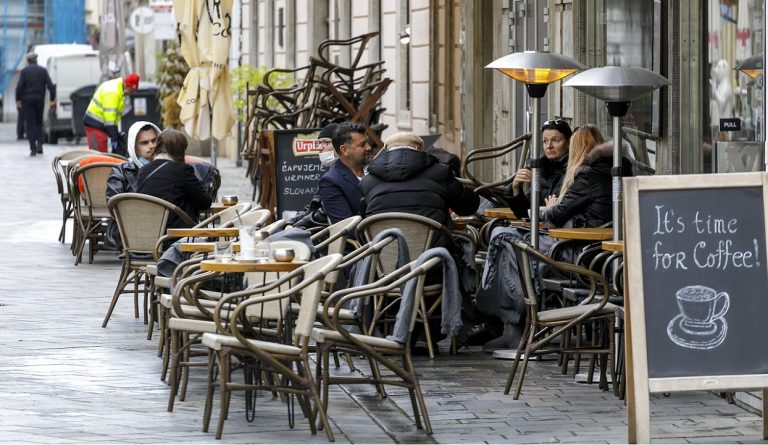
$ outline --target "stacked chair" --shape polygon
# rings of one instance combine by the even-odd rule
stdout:
[[[379,34],[374,32],[343,40],[326,40],[318,46],[318,57],[310,57],[310,65],[292,69],[277,68],[269,71],[263,77],[262,84],[249,86],[246,97],[246,128],[244,144],[241,151],[244,159],[248,160],[255,194],[260,177],[269,177],[261,171],[272,166],[268,155],[260,150],[265,144],[263,130],[273,129],[318,128],[333,122],[351,121],[365,124],[368,128],[367,133],[374,146],[382,147],[380,132],[385,128],[377,123],[384,110],[379,102],[391,83],[391,79],[385,77],[383,60],[362,64],[362,58],[368,43]],[[350,51],[354,46],[354,54],[349,65],[345,66],[332,62],[331,55],[337,51]],[[295,83],[285,87],[276,86],[291,77]]]

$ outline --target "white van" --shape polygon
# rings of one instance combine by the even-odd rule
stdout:
[[[53,83],[56,87],[57,106],[51,110],[46,103],[43,124],[46,142],[56,145],[59,137],[72,137],[72,119],[82,119],[82,116],[73,116],[73,105],[70,97],[73,92],[84,86],[91,85],[98,85],[101,77],[101,70],[98,51],[90,50],[89,52],[79,54],[49,55],[46,67]]]

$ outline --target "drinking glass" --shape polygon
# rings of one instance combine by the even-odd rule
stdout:
[[[230,241],[217,241],[214,246],[214,259],[220,262],[227,262],[231,261],[232,257],[232,245]]]

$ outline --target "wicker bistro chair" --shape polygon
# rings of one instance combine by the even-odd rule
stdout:
[[[209,274],[200,279],[195,279],[192,286],[179,284],[172,286],[173,294],[163,294],[160,298],[160,306],[165,318],[161,324],[166,328],[162,338],[167,342],[164,347],[162,379],[164,379],[167,364],[170,358],[171,373],[169,383],[171,390],[169,396],[168,411],[172,411],[176,394],[182,402],[185,398],[190,367],[203,364],[189,360],[192,346],[198,344],[203,333],[217,333],[217,328],[214,319],[214,311],[220,300],[229,298],[229,292],[205,290],[200,287],[206,282],[222,274]],[[309,261],[311,255],[310,248],[299,241],[287,240],[279,240],[272,243],[273,248],[293,248],[296,261]],[[272,272],[253,272],[244,274],[249,288],[260,287],[279,280],[280,274]],[[181,263],[174,273],[174,282],[182,283],[194,275],[200,273],[197,265],[202,257]],[[277,336],[282,335],[286,331],[279,326],[275,329],[270,330],[270,335]],[[229,313],[234,309],[234,305],[228,303],[223,306]],[[277,317],[281,322],[286,314]]]
[[[530,357],[563,352],[600,354],[602,363],[601,370],[601,385],[606,382],[606,370],[611,373],[615,391],[616,380],[613,375],[615,353],[614,348],[614,323],[619,307],[608,301],[610,293],[607,282],[601,274],[585,268],[564,262],[558,262],[535,250],[525,243],[515,242],[513,246],[518,264],[518,272],[528,310],[527,323],[520,342],[514,362],[506,383],[504,393],[508,395],[521,358],[523,358],[522,368],[517,383],[514,399],[519,397]],[[533,285],[532,261],[541,261],[551,268],[567,274],[579,275],[589,282],[589,294],[579,305],[542,311],[538,310],[539,300]],[[552,340],[560,337],[573,328],[586,323],[595,323],[602,333],[601,345],[592,345],[584,347],[573,347],[563,343],[560,351],[546,348]],[[601,298],[597,299],[599,293]]]
[[[75,168],[73,172],[71,187],[74,205],[74,212],[78,235],[74,253],[76,266],[82,261],[82,254],[87,240],[89,246],[89,263],[93,263],[94,254],[103,240],[107,222],[111,217],[107,207],[106,196],[107,180],[115,164],[106,162],[96,162]],[[81,191],[79,185],[82,180],[83,191]]]
[[[220,212],[212,214],[195,225],[195,227],[214,227],[230,221],[234,218],[236,218],[238,211],[241,215],[251,210],[251,203],[243,202],[244,203],[239,203],[225,209]]]
[[[358,234],[365,241],[370,241],[380,232],[386,229],[394,227],[400,229],[406,240],[409,253],[409,258],[414,259],[429,248],[434,247],[437,242],[441,241],[451,249],[456,249],[451,233],[439,223],[429,218],[409,213],[390,212],[370,216],[362,220],[358,226]],[[435,357],[429,322],[441,304],[442,284],[435,284],[425,287],[424,298],[419,303],[418,322],[423,324],[430,359]],[[397,303],[400,295],[396,288],[391,294],[384,296],[377,296],[372,303],[373,309],[373,315],[368,334],[370,334],[382,320],[386,321],[385,316]],[[378,258],[377,271],[380,277],[386,275],[396,270],[398,254],[398,245],[394,243],[384,248]],[[432,299],[433,303],[427,308],[426,299]]]
[[[252,209],[243,214],[243,213],[238,217],[237,215],[233,218],[226,222],[222,222],[221,227],[234,227],[255,226],[259,228],[263,227],[272,217],[272,213],[268,209],[260,208]]]
[[[220,393],[220,411],[216,434],[217,439],[221,438],[224,422],[228,415],[231,390],[267,390],[296,396],[302,412],[308,419],[312,434],[316,434],[316,416],[320,416],[320,422],[331,442],[334,438],[309,366],[309,344],[325,276],[338,266],[342,259],[340,254],[331,254],[315,260],[265,286],[253,288],[231,294],[219,302],[214,313],[218,333],[207,333],[202,335],[202,343],[209,348],[209,374],[203,426],[203,432],[208,430],[212,411],[214,391],[218,385]],[[301,310],[296,320],[290,342],[275,341],[275,337],[258,336],[259,332],[250,322],[255,317],[261,324],[270,319],[279,320],[287,314],[290,299],[297,296],[301,306]],[[240,384],[231,381],[232,356],[237,357],[239,366],[249,369],[256,368],[257,379]],[[228,322],[224,317],[227,313],[226,306],[239,301]],[[257,377],[265,372],[272,378],[261,379]],[[289,408],[289,424],[293,426],[292,419]],[[275,303],[279,309],[275,312]]]
[[[168,218],[172,212],[178,216],[183,223],[191,226],[195,223],[185,212],[176,206],[162,199],[140,193],[122,193],[111,198],[107,204],[110,212],[116,220],[123,244],[123,263],[120,276],[108,310],[103,321],[102,327],[106,327],[120,295],[129,284],[133,283],[135,315],[138,319],[138,285],[146,274],[146,266],[155,264],[160,256],[158,240],[166,233]],[[144,318],[147,322],[147,309],[148,289],[145,281],[144,292]]]
[[[66,166],[72,159],[94,153],[91,151],[78,149],[64,152],[54,157],[52,164],[52,168],[62,206],[62,224],[59,236],[59,242],[65,242],[66,226],[67,220],[72,217],[74,211],[73,204],[70,198],[69,188],[67,182]]]
[[[329,384],[360,383],[373,383],[382,397],[386,397],[386,393],[383,389],[383,385],[394,385],[408,388],[417,427],[421,429],[423,420],[423,426],[428,434],[432,434],[431,424],[411,356],[411,336],[420,306],[416,303],[422,300],[426,290],[425,279],[427,272],[442,262],[439,257],[431,257],[420,263],[416,260],[392,272],[379,280],[369,284],[337,291],[328,298],[324,305],[323,319],[326,327],[313,329],[312,336],[317,344],[317,356],[316,379],[321,387],[321,398],[327,411]],[[407,328],[407,335],[403,338],[383,338],[371,335],[351,333],[348,329],[348,322],[340,316],[351,301],[357,299],[368,299],[377,295],[389,293],[404,286],[407,294],[408,286],[409,282],[414,288],[411,304],[401,304],[397,314],[398,323],[403,323]],[[363,355],[371,361],[372,377],[330,376],[329,369],[329,354],[332,349],[344,351],[354,356]],[[383,378],[378,363],[394,373],[394,378],[387,376]],[[402,363],[397,364],[390,356],[399,357]]]

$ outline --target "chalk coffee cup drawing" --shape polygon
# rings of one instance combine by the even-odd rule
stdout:
[[[679,289],[675,294],[678,308],[680,313],[669,323],[667,330],[669,338],[678,345],[693,349],[710,349],[720,345],[725,339],[727,331],[727,323],[724,317],[730,306],[730,298],[727,292],[718,292],[714,289],[701,285],[691,285]]]

